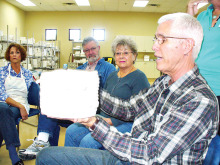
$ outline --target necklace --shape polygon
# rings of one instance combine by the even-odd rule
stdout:
[[[134,66],[132,66],[130,70],[127,70],[129,71],[123,74],[122,75],[120,69],[118,73],[119,78],[123,78],[124,77],[130,73],[131,73],[131,72],[134,68]]]

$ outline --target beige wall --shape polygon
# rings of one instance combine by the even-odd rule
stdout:
[[[22,36],[30,38],[34,37],[36,42],[40,41],[45,40],[45,29],[54,28],[58,30],[58,34],[57,38],[60,44],[61,55],[60,60],[60,67],[62,67],[64,63],[68,63],[68,58],[72,50],[72,43],[68,38],[69,29],[75,29],[73,28],[81,29],[81,35],[82,39],[87,36],[92,36],[92,28],[104,28],[106,31],[106,41],[100,41],[101,51],[101,56],[112,56],[111,49],[111,44],[116,35],[152,35],[156,32],[157,22],[158,18],[164,14],[145,13],[131,12],[25,12],[15,7],[4,0],[0,0],[0,30],[3,30],[5,35],[7,32],[7,24],[9,28],[9,35],[15,35],[15,29],[17,28],[18,37]]]
[[[57,38],[60,42],[61,54],[61,68],[63,64],[68,62],[69,55],[72,51],[72,42],[68,40],[69,30],[74,28],[81,29],[81,35],[82,39],[87,36],[92,36],[92,28],[104,28],[106,31],[106,40],[100,42],[101,48],[101,56],[112,56],[111,49],[111,44],[113,40],[116,35],[152,35],[155,33],[157,25],[157,20],[162,14],[145,13],[115,12],[27,12],[26,18],[26,22],[25,31],[30,34],[34,34],[35,41],[45,40],[45,29],[50,29],[54,28],[58,30]]]
[[[16,30],[17,28],[17,37],[22,36],[26,35],[25,34],[24,28],[25,24],[25,15],[26,15],[24,11],[19,9],[14,6],[3,0],[0,0],[0,30],[2,30],[4,34],[7,34],[7,26],[8,24],[8,29],[9,35],[14,35],[15,37]]]

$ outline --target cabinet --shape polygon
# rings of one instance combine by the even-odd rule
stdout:
[[[130,37],[136,42],[138,50],[138,52],[155,52],[152,50],[153,42],[153,36],[128,36]]]
[[[156,68],[156,62],[154,61],[149,61],[143,62],[138,61],[136,62],[135,62],[134,66],[146,74],[147,78],[156,78],[160,77],[160,70],[159,72]]]
[[[72,54],[70,54],[68,66],[68,68],[70,68],[74,69],[83,64],[87,61],[86,58],[86,57],[83,51],[82,46],[82,42],[81,40],[79,41],[73,41],[72,44]]]

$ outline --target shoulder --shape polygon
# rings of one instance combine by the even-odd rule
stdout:
[[[26,69],[22,66],[21,65],[22,70],[25,76],[26,75],[29,74],[27,75],[32,75],[32,72],[30,70]]]
[[[114,65],[109,63],[110,62],[105,61],[103,57],[102,60],[101,58],[98,62],[98,65],[102,65],[101,66],[109,69],[110,70],[116,70],[116,69]]]
[[[110,66],[114,67],[114,65],[109,63],[110,62],[105,61],[103,57],[102,60],[101,58],[98,62],[98,64],[107,65],[105,66]]]
[[[204,11],[199,14],[197,18],[199,21],[203,19],[205,18],[203,17],[206,17],[210,15],[211,13],[212,15],[212,11],[214,7],[212,6],[214,5],[210,5],[207,9],[207,10]]]
[[[134,72],[131,72],[133,73],[128,76],[135,81],[144,80],[144,81],[148,81],[146,75],[140,70],[139,69],[135,70]]]
[[[138,69],[135,71],[134,70],[134,74],[138,76],[147,78],[145,74],[145,73]]]
[[[9,66],[9,64],[5,65],[7,66],[0,67],[0,71],[3,72],[7,71]]]
[[[77,69],[85,69],[87,65],[88,62],[84,63],[84,64],[77,67]]]
[[[0,67],[0,71],[4,71],[8,69],[8,66],[2,66],[4,67]]]
[[[206,81],[202,76],[200,73],[193,81],[192,85],[195,91],[194,91],[197,96],[199,96],[207,98],[211,100],[215,100],[215,95],[214,93],[208,85]]]

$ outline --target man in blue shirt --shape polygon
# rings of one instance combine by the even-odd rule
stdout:
[[[49,118],[45,115],[40,114],[38,126],[38,137],[34,140],[33,144],[28,147],[27,149],[23,149],[19,150],[19,157],[24,160],[28,160],[35,159],[38,152],[43,149],[43,148],[48,147],[51,145],[53,146],[57,146],[59,137],[60,126],[68,127],[73,122]],[[99,75],[100,84],[100,88],[103,88],[106,80],[110,73],[116,70],[115,66],[107,62],[103,59],[100,58],[100,48],[99,44],[95,39],[91,37],[88,37],[83,40],[82,47],[88,61],[84,64],[83,65],[78,67],[77,69],[86,70],[97,70]]]

